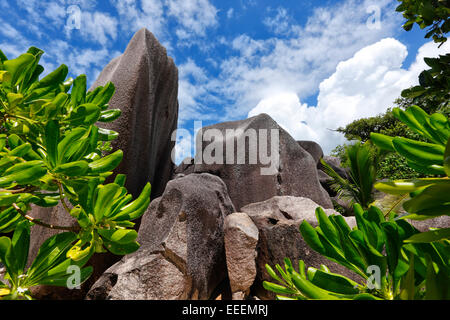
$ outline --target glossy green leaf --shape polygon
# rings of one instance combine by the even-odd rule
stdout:
[[[86,174],[89,170],[88,162],[84,161],[74,161],[76,162],[72,162],[57,166],[53,171],[57,173],[63,174],[67,176],[72,177],[82,176]]]
[[[56,165],[58,157],[58,150],[59,136],[60,134],[59,129],[59,125],[58,121],[54,120],[49,120],[46,125],[45,128],[45,139],[46,149],[48,157],[48,159],[52,167]]]
[[[86,101],[86,75],[80,75],[74,80],[72,89],[71,94],[71,101],[73,107],[78,106],[84,104]]]
[[[311,283],[321,288],[329,291],[338,293],[343,294],[355,294],[359,293],[358,287],[358,283],[352,280],[338,274],[325,272],[318,270],[314,268],[309,268],[308,271],[311,269],[311,277],[308,277]]]
[[[72,126],[91,125],[98,121],[100,114],[100,109],[96,104],[86,103],[88,104],[83,104],[74,109],[66,121],[69,121]]]
[[[28,221],[23,221],[18,224],[13,235],[11,243],[11,252],[14,258],[14,269],[17,270],[17,274],[21,274],[24,272],[27,261],[30,241],[30,225]]]
[[[17,82],[25,69],[31,65],[35,60],[36,59],[32,54],[27,53],[20,55],[18,58],[10,60],[4,61],[3,64],[4,70],[8,71],[10,73],[11,77],[11,86],[13,86],[17,85]]]
[[[406,243],[429,243],[439,241],[443,239],[450,239],[450,228],[446,228],[444,229],[440,229],[416,234],[412,236],[405,240]]]
[[[442,165],[445,150],[444,146],[422,142],[409,139],[397,137],[393,139],[393,144],[397,152],[409,160],[416,163],[432,165],[433,164]]]
[[[447,143],[445,152],[444,157],[444,169],[447,176],[450,177],[450,138]]]
[[[375,133],[371,133],[370,138],[371,136],[371,141],[378,147],[383,150],[392,151],[390,152],[395,152],[393,141],[394,138],[381,134]]]
[[[106,249],[110,251],[112,253],[118,255],[125,255],[130,254],[138,250],[140,246],[137,242],[133,242],[125,244],[118,244],[113,242],[107,241],[105,241],[105,245]]]
[[[119,118],[121,114],[121,110],[119,109],[111,109],[103,111],[102,110],[99,120],[101,122],[110,122],[114,121]]]
[[[123,157],[123,153],[121,150],[117,150],[117,151],[105,157],[93,162],[89,163],[90,172],[96,174],[111,171],[115,169],[120,163],[121,162]]]

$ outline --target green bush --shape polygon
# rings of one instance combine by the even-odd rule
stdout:
[[[351,229],[341,215],[328,216],[320,207],[315,211],[319,225],[315,228],[305,221],[299,227],[304,239],[311,248],[332,261],[342,265],[360,276],[363,282],[357,282],[338,274],[331,273],[325,265],[319,269],[309,267],[306,273],[304,262],[300,260],[297,272],[290,261],[286,258],[284,271],[279,265],[275,265],[281,277],[268,265],[265,266],[268,273],[278,284],[266,281],[262,283],[266,289],[277,294],[277,299],[318,299],[322,300],[399,299],[403,300],[416,299],[450,299],[450,242],[446,240],[432,243],[414,243],[413,237],[422,234],[403,219],[397,219],[393,213],[387,220],[378,208],[373,206],[365,211],[358,204],[354,207],[357,227]]]
[[[115,91],[114,85],[109,83],[90,92],[86,92],[86,76],[82,75],[74,79],[67,79],[68,69],[64,64],[41,79],[38,79],[45,69],[38,63],[44,51],[32,46],[27,53],[9,61],[0,50],[0,233],[14,233],[12,238],[5,236],[0,238],[0,261],[5,265],[6,271],[4,282],[0,282],[0,297],[7,299],[31,299],[29,287],[44,284],[66,286],[70,275],[66,271],[69,266],[83,267],[94,253],[109,251],[115,254],[122,255],[136,251],[140,245],[135,241],[137,234],[131,221],[140,217],[145,211],[150,201],[150,184],[146,185],[139,197],[133,201],[124,186],[125,176],[117,175],[113,183],[104,184],[107,177],[111,176],[123,157],[121,149],[104,156],[110,149],[110,142],[118,136],[117,132],[98,127],[97,123],[115,121],[120,115],[120,110],[108,109],[108,103]],[[32,205],[51,207],[61,203],[69,215],[77,219],[78,227],[49,225],[28,215]],[[36,226],[65,231],[45,241],[31,267],[25,270],[27,260],[31,228]],[[92,272],[92,267],[81,269],[81,282],[85,281]]]

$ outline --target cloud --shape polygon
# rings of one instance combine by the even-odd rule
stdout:
[[[80,25],[80,30],[81,34],[84,38],[98,43],[103,46],[107,46],[109,42],[116,40],[118,25],[117,19],[105,13],[96,11],[97,12],[90,12],[82,11]]]
[[[291,33],[293,30],[291,18],[288,14],[287,8],[279,7],[276,10],[276,15],[273,17],[267,17],[263,20],[263,24],[276,34],[279,35],[285,35]]]
[[[167,0],[168,11],[168,15],[174,18],[180,24],[176,31],[177,36],[181,39],[187,39],[193,36],[204,36],[207,28],[216,26],[218,24],[217,15],[217,9],[207,0]]]
[[[427,68],[422,59],[426,56],[432,57],[450,51],[450,44],[445,44],[439,51],[434,43],[427,43],[419,49],[415,62],[406,70],[402,65],[408,54],[406,47],[398,41],[392,38],[387,38],[360,50],[351,58],[338,64],[333,75],[321,82],[317,106],[313,107],[301,103],[297,93],[290,91],[276,94],[261,100],[249,113],[249,117],[262,113],[266,113],[270,115],[297,140],[312,140],[318,142],[327,154],[339,144],[345,142],[343,135],[332,131],[357,119],[365,117],[375,116],[386,111],[400,95],[401,91],[417,83],[417,78],[420,72]]]
[[[392,36],[400,23],[401,17],[395,13],[395,7],[391,0],[381,0],[376,3],[384,13],[380,29],[369,28],[366,23],[371,17],[366,10],[374,1],[367,1],[348,0],[331,6],[315,9],[312,14],[304,25],[289,24],[279,26],[289,37],[272,37],[265,39],[256,39],[244,34],[227,40],[224,46],[228,49],[235,50],[235,54],[231,55],[220,63],[220,74],[209,82],[208,91],[221,98],[228,103],[223,115],[217,121],[242,118],[261,100],[283,92],[294,92],[302,101],[317,94],[320,83],[334,72],[338,63],[351,57],[357,51],[386,37]],[[280,19],[288,14],[281,6],[277,11]]]

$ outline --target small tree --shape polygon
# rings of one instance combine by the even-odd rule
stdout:
[[[135,251],[140,247],[136,241],[137,233],[132,222],[144,213],[150,202],[150,184],[146,185],[138,198],[133,201],[124,186],[125,175],[117,175],[113,183],[105,184],[105,180],[121,162],[123,155],[121,149],[105,156],[110,150],[110,142],[119,136],[117,132],[98,127],[97,123],[115,121],[120,115],[120,110],[108,109],[108,103],[116,90],[111,82],[90,92],[86,92],[86,75],[81,75],[75,79],[67,79],[68,69],[64,64],[43,78],[39,79],[44,70],[39,61],[44,51],[32,46],[25,54],[10,60],[0,51],[0,233],[13,233],[12,238],[6,236],[0,237],[0,260],[6,268],[6,274],[0,284],[0,299],[31,299],[29,288],[43,284],[66,286],[71,275],[67,270],[74,267],[80,268],[80,284],[92,274],[92,267],[83,268],[93,254],[108,251],[121,256]],[[77,220],[78,227],[52,225],[28,215],[32,205],[47,207],[57,206],[60,202],[65,211]],[[41,227],[64,231],[48,239],[41,247],[37,256],[28,269],[26,267],[31,227]]]

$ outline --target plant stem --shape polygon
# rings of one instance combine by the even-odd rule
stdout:
[[[406,194],[402,196],[399,200],[394,203],[394,204],[385,215],[384,217],[386,218],[391,212],[394,208],[398,206],[401,202],[402,201],[409,195],[407,194]]]
[[[56,181],[59,189],[60,199],[63,206],[67,212],[68,213],[70,214],[70,210],[71,211],[66,202],[65,202],[63,189],[61,183],[58,181]]]
[[[32,217],[28,215],[20,209],[16,203],[13,203],[12,205],[16,211],[26,219],[35,224],[43,227],[55,230],[60,230],[76,232],[78,231],[76,227],[62,226],[58,226],[45,223]]]

